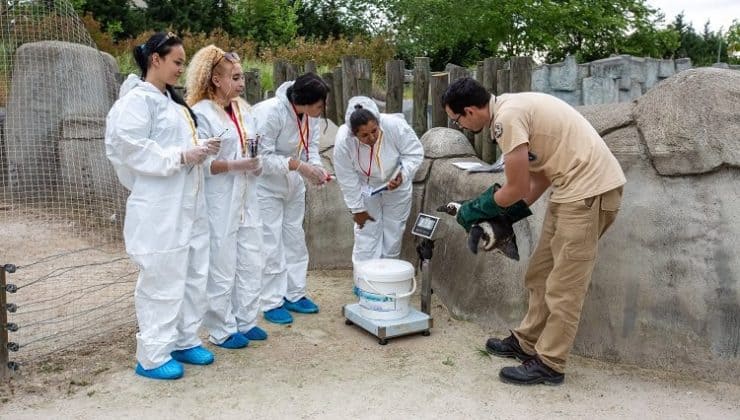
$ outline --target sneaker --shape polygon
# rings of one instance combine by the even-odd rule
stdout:
[[[168,380],[180,379],[184,373],[184,368],[178,361],[171,359],[168,362],[156,368],[150,369],[144,369],[140,363],[136,364],[135,373],[141,376],[153,379]]]
[[[293,318],[291,314],[282,306],[277,308],[276,308],[263,312],[263,316],[267,321],[278,324],[290,324],[293,322]]]
[[[491,338],[486,341],[486,350],[491,354],[501,357],[514,358],[523,362],[536,356],[525,353],[519,344],[518,340],[512,333],[510,336],[504,339]]]
[[[180,362],[196,365],[207,365],[214,362],[214,354],[200,345],[189,349],[173,351],[171,355],[174,359]]]
[[[291,302],[284,298],[284,307],[290,311],[307,314],[319,312],[319,307],[312,301],[308,298],[304,296],[296,302]]]
[[[529,385],[540,384],[561,385],[564,381],[564,374],[556,371],[543,363],[538,357],[534,356],[518,366],[506,367],[502,368],[499,374],[500,379],[504,382],[519,385]]]
[[[267,332],[257,326],[255,326],[246,332],[240,333],[244,336],[249,340],[254,340],[258,341],[262,340],[266,340],[268,336]]]
[[[238,349],[242,348],[247,347],[249,343],[249,338],[240,333],[235,333],[228,337],[224,342],[219,344],[215,343],[214,344],[220,347],[228,349]]]

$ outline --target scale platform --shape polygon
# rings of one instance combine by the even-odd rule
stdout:
[[[384,345],[388,343],[388,339],[401,336],[420,333],[424,336],[430,336],[430,330],[433,326],[433,319],[428,315],[415,309],[411,308],[409,314],[405,317],[393,320],[382,320],[370,319],[363,316],[361,310],[359,303],[354,303],[343,306],[342,311],[343,316],[346,318],[345,323],[348,325],[356,325],[377,337],[379,344]]]

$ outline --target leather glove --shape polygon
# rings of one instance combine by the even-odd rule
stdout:
[[[501,214],[505,214],[509,216],[513,223],[529,216],[532,215],[531,211],[524,201],[520,200],[511,206],[505,208],[498,205],[494,199],[494,193],[502,186],[495,184],[474,199],[464,202],[457,211],[456,218],[457,222],[468,232],[474,223],[481,220],[490,219]]]
[[[244,158],[233,160],[229,160],[226,163],[228,172],[248,172],[253,173],[259,171],[261,174],[262,166],[261,157],[255,158]]]
[[[327,182],[327,178],[328,176],[324,169],[318,166],[306,163],[301,161],[296,169],[297,172],[310,183],[314,185],[321,185]]]
[[[206,147],[209,155],[215,155],[219,152],[221,144],[221,138],[217,137],[213,137],[208,139],[200,140],[201,144]]]
[[[375,220],[372,216],[371,217],[367,211],[362,211],[364,212],[354,213],[352,215],[353,219],[356,224],[357,224],[359,229],[363,228],[366,222],[371,221],[375,221]]]
[[[188,165],[194,165],[202,163],[208,155],[207,146],[196,146],[183,151],[182,150],[181,156],[181,160],[183,164]]]

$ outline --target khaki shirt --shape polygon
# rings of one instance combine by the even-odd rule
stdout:
[[[552,189],[551,201],[557,203],[573,202],[606,192],[625,184],[626,179],[620,165],[603,140],[586,119],[572,107],[554,96],[541,93],[527,92],[526,93],[506,94],[496,97],[492,95],[489,107],[491,114],[491,138],[497,142],[504,155],[523,143],[527,143],[530,154],[530,172],[542,172],[551,181]]]

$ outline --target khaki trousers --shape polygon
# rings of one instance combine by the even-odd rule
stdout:
[[[614,221],[621,203],[623,189],[620,187],[600,195],[570,203],[549,203],[540,239],[528,266],[524,283],[529,292],[528,311],[518,328],[513,331],[524,351],[530,354],[537,354],[541,361],[557,372],[563,373],[567,358],[572,348],[579,322],[582,308],[591,278],[598,250],[598,240]]]

